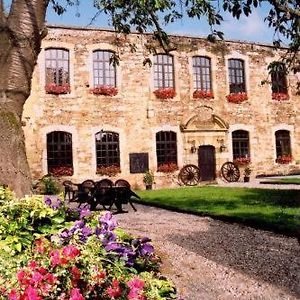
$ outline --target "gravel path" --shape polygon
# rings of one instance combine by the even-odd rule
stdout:
[[[300,247],[296,239],[286,237],[236,224],[230,224],[209,218],[171,212],[166,210],[140,205],[136,205],[138,211],[134,212],[129,208],[129,213],[116,215],[119,225],[136,236],[147,236],[151,238],[158,254],[163,260],[163,274],[173,280],[177,287],[179,293],[185,300],[248,299],[292,299],[300,299]]]

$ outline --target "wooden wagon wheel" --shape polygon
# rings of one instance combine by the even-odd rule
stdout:
[[[179,181],[183,183],[185,185],[192,186],[198,184],[198,183],[200,179],[200,172],[199,168],[195,165],[190,164],[185,166],[180,170],[180,171],[178,175]]]
[[[223,164],[221,168],[221,172],[224,179],[229,182],[234,182],[238,181],[240,177],[240,173],[239,168],[233,163],[231,162],[227,162]]]

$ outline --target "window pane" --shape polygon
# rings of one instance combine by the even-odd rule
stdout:
[[[161,131],[156,134],[156,145],[157,161],[157,165],[159,166],[165,163],[173,163],[177,164],[177,140],[176,133],[171,131]]]
[[[156,89],[159,88],[174,87],[174,72],[173,57],[170,55],[163,54],[159,54],[154,57],[154,86]]]
[[[245,85],[245,78],[244,63],[242,60],[236,59],[229,59],[228,64],[229,68],[228,73],[229,71],[229,83],[230,93],[233,93],[246,92]]]

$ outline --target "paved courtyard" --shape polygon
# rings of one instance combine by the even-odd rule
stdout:
[[[151,238],[158,254],[163,260],[162,273],[172,279],[176,285],[179,293],[185,300],[216,299],[291,299],[300,299],[300,246],[295,238],[290,238],[264,231],[253,229],[249,227],[217,221],[210,218],[172,212],[165,210],[136,204],[138,211],[134,213],[129,206],[129,213],[116,215],[119,225],[136,236],[147,236]]]

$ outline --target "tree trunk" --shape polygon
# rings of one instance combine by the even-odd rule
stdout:
[[[21,124],[21,120],[24,103],[30,94],[32,74],[40,51],[41,41],[44,35],[44,26],[46,10],[49,0],[13,0],[11,6],[8,16],[3,13],[3,1],[0,0],[0,97],[0,183],[9,185],[16,192],[17,196],[22,196],[31,192],[31,181],[29,169],[26,156],[24,136]]]

